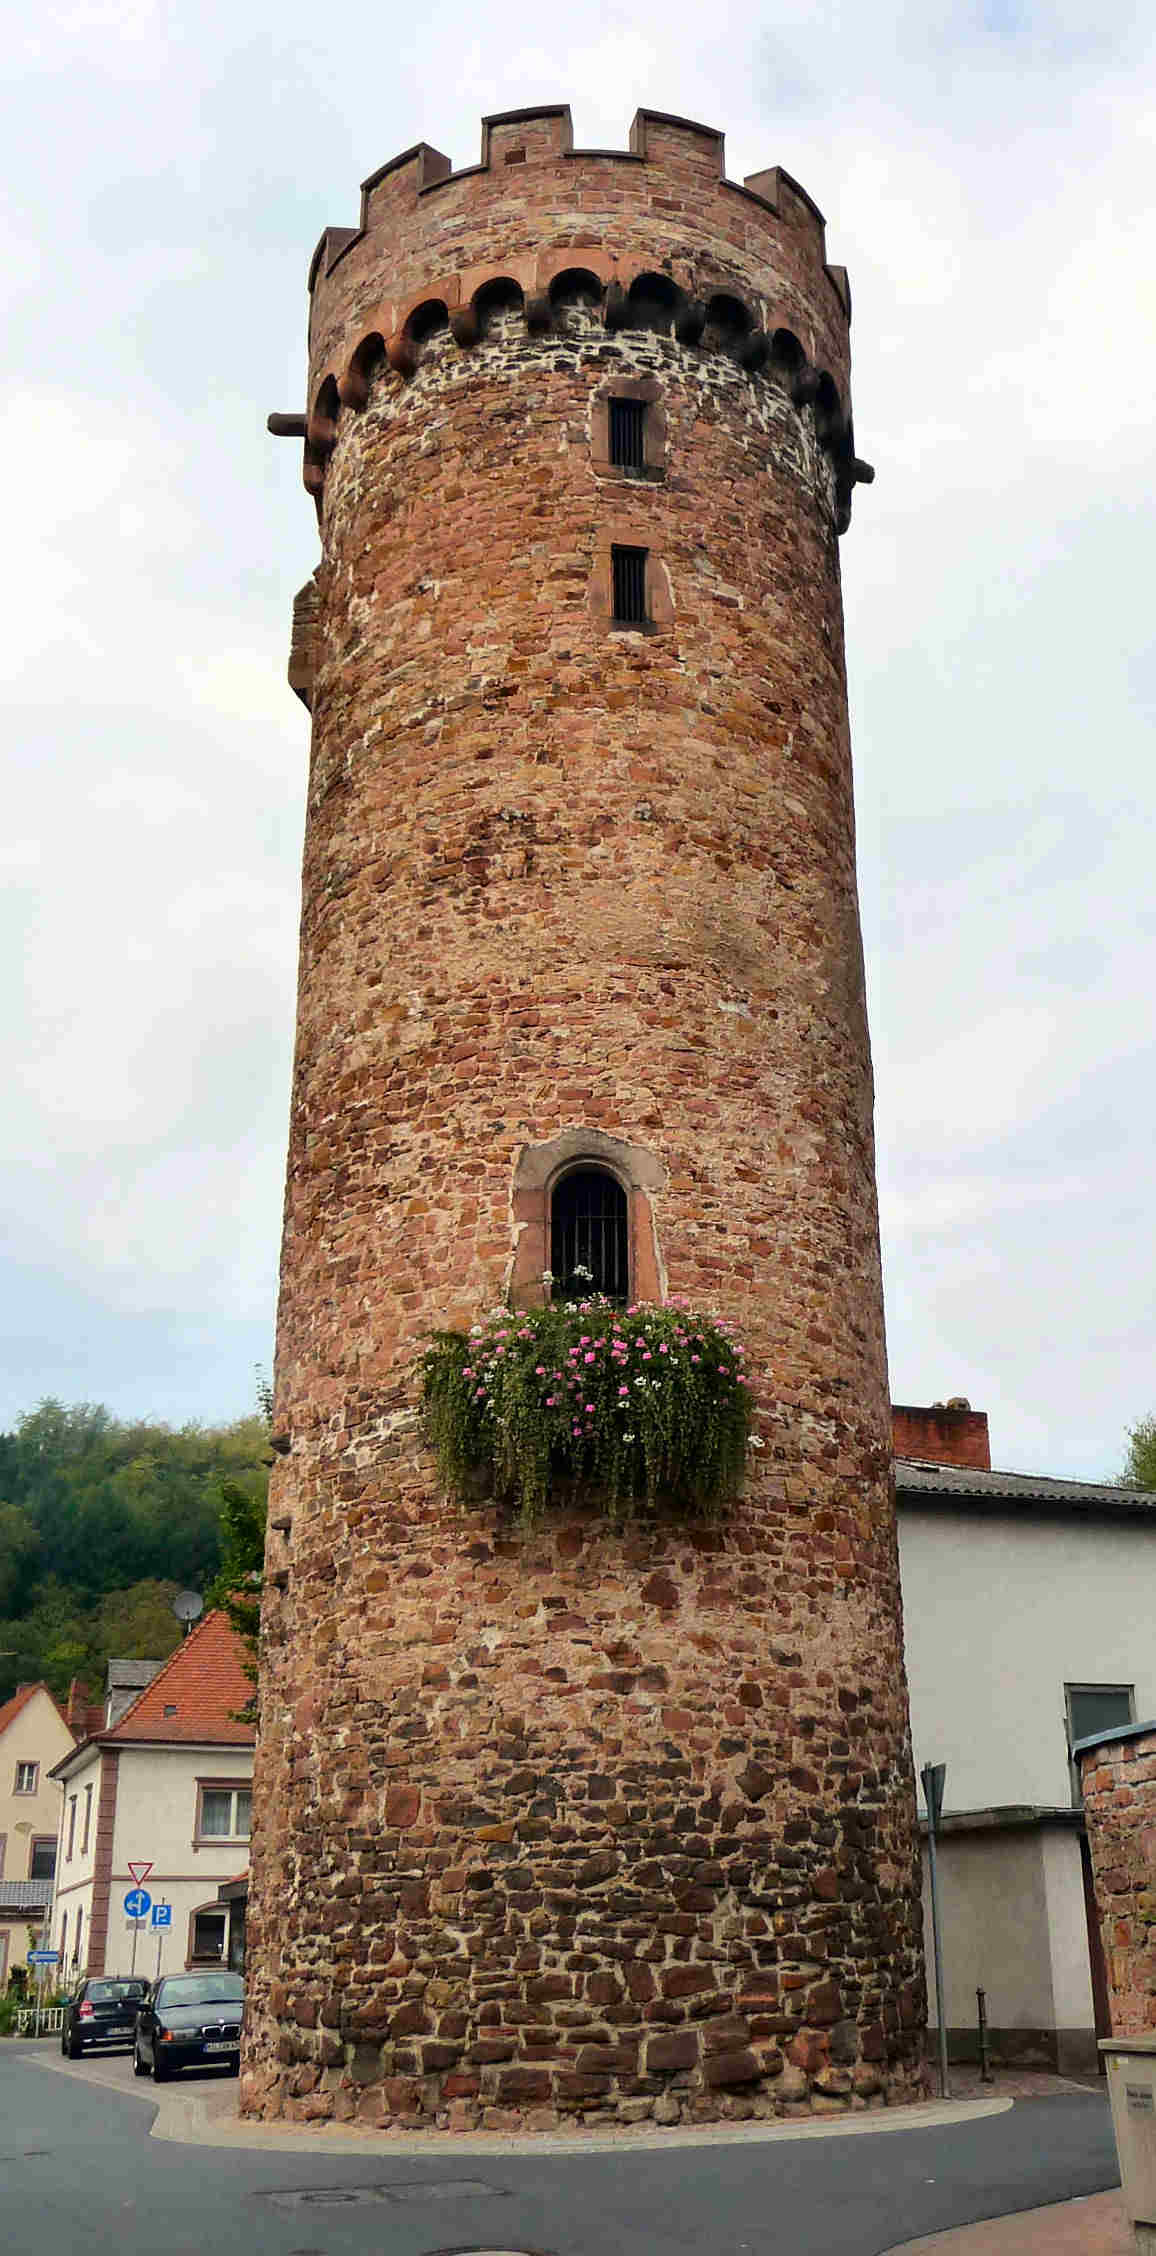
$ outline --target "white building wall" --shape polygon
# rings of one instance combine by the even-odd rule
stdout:
[[[1156,1528],[1137,1519],[1117,1522],[1071,1515],[1049,1519],[1035,1510],[1008,1516],[921,1506],[900,1498],[899,1545],[915,1766],[946,1762],[945,1811],[962,1812],[1016,1804],[1070,1806],[1064,1683],[1135,1684],[1137,1717],[1156,1716]]]
[[[187,1964],[192,1913],[215,1905],[219,1884],[248,1869],[249,1841],[237,1839],[207,1843],[196,1839],[198,1780],[210,1779],[250,1785],[254,1758],[249,1748],[144,1747],[125,1744],[121,1748],[113,1848],[106,1970],[127,1973],[132,1962],[133,1934],[123,1907],[123,1898],[133,1885],[129,1862],[150,1862],[154,1868],[143,1883],[154,1903],[166,1901],[172,1906],[172,1926],[166,1930],[143,1929],[136,1936],[136,1970],[149,1976],[182,1971]]]

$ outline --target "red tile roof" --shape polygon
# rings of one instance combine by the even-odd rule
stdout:
[[[0,1707],[0,1736],[39,1692],[45,1693],[63,1722],[67,1723],[67,1719],[47,1684],[42,1681],[20,1685],[10,1699]]]
[[[182,1642],[113,1728],[100,1736],[103,1744],[138,1741],[178,1743],[204,1742],[249,1747],[255,1741],[254,1725],[236,1720],[238,1712],[246,1708],[253,1698],[253,1685],[245,1673],[246,1650],[222,1612],[210,1612]]]

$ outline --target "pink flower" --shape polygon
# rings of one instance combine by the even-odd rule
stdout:
[[[556,1396],[552,1395],[546,1397],[546,1406],[551,1407],[555,1406],[556,1402]]]
[[[630,1391],[628,1385],[623,1385],[619,1387],[618,1392],[619,1397],[628,1397]]]
[[[483,1388],[477,1388],[474,1399],[479,1401],[486,1399],[486,1390]]]
[[[535,1369],[535,1375],[545,1375],[545,1366],[537,1366]]]
[[[690,1359],[693,1365],[701,1363],[701,1356],[697,1354],[692,1354]]]
[[[660,1354],[664,1355],[668,1354],[669,1350],[668,1346],[665,1342],[660,1344],[659,1350]]]
[[[589,1403],[585,1406],[587,1415],[594,1415],[595,1411],[595,1405]]]
[[[462,1375],[467,1379],[472,1379],[475,1375],[475,1370],[471,1367],[464,1367]]]
[[[722,1363],[719,1363],[718,1368],[719,1372],[724,1375],[728,1375],[728,1366]]]
[[[593,1363],[596,1359],[595,1350],[588,1350],[585,1355],[584,1362],[588,1365]]]
[[[648,1361],[653,1359],[651,1352],[648,1350],[644,1350],[642,1360]]]

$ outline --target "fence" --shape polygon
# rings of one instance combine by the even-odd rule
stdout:
[[[41,2035],[61,2034],[63,2026],[65,2007],[57,2005],[42,2007],[39,2018]],[[34,2033],[37,2019],[36,2009],[33,2005],[17,2010],[15,2025],[17,2036],[29,2036]]]

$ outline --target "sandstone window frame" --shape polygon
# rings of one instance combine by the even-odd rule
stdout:
[[[212,1777],[197,1778],[197,1792],[193,1842],[194,1848],[219,1846],[231,1843],[248,1843],[251,1837],[252,1807],[252,1779]],[[205,1829],[205,1799],[210,1796],[219,1801],[228,1799],[228,1827],[225,1831]],[[240,1829],[241,1801],[246,1804],[244,1829]]]
[[[646,526],[616,517],[600,530],[589,584],[588,599],[591,621],[596,633],[653,636],[672,627],[675,615],[669,575]],[[614,589],[614,549],[644,551],[644,619],[639,622],[624,622],[615,616]]]
[[[667,475],[667,449],[668,427],[661,384],[654,378],[632,378],[616,375],[603,384],[596,393],[591,406],[590,459],[597,478],[621,484],[664,483]],[[640,467],[613,462],[611,457],[610,400],[638,403],[643,407],[643,460]]]
[[[505,1282],[512,1306],[524,1308],[545,1306],[551,1293],[545,1274],[550,1271],[553,1199],[556,1187],[567,1175],[587,1168],[613,1176],[626,1197],[627,1211],[628,1298],[632,1301],[664,1302],[666,1295],[653,1200],[665,1187],[665,1173],[657,1154],[599,1129],[570,1128],[541,1144],[523,1146],[515,1160],[510,1208],[516,1239]]]
[[[189,1913],[186,1946],[186,1970],[192,1971],[199,1967],[227,1967],[228,1931],[228,1910],[213,1899],[193,1908]],[[198,1939],[206,1937],[211,1923],[213,1934],[220,1933],[220,1951],[204,1947],[198,1950]]]

